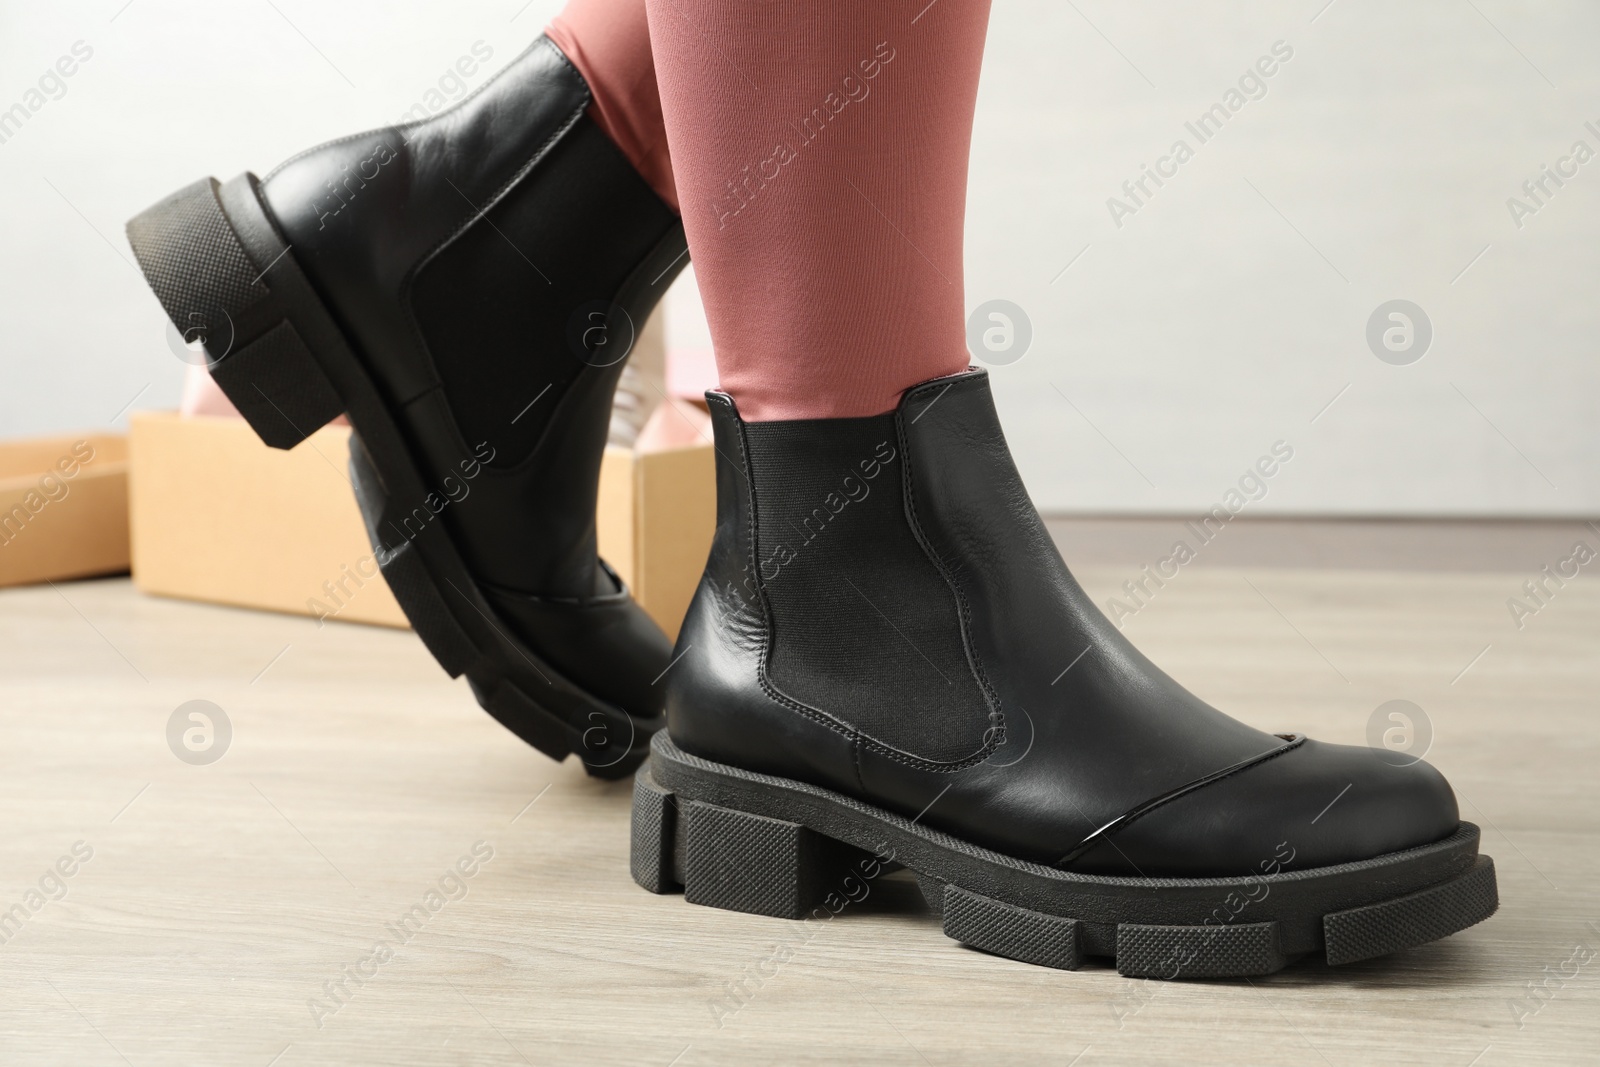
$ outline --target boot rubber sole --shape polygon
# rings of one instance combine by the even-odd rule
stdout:
[[[185,337],[205,336],[211,375],[262,440],[271,447],[289,449],[342,413],[352,423],[350,477],[380,569],[397,600],[428,650],[453,678],[465,674],[481,706],[521,738],[558,762],[576,751],[592,776],[624,778],[641,763],[664,717],[640,718],[588,694],[509,633],[482,594],[441,522],[425,521],[413,536],[417,513],[436,518],[423,506],[431,490],[365,366],[296,261],[259,198],[257,177],[247,173],[223,184],[210,177],[185,187],[130,220],[126,231],[140,268],[173,323]],[[406,531],[397,547],[379,531]]]
[[[683,752],[662,732],[653,739],[651,761],[635,776],[630,870],[637,884],[657,894],[682,890],[689,903],[787,919],[827,918],[863,897],[866,883],[892,867],[910,868],[948,937],[989,954],[1071,971],[1091,957],[1111,958],[1124,976],[1169,979],[1234,978],[1271,974],[1298,957],[1317,955],[1337,966],[1438,940],[1493,915],[1499,903],[1493,860],[1478,853],[1479,830],[1468,822],[1439,842],[1358,862],[1300,870],[1280,863],[1276,872],[1235,878],[1136,878],[1075,874],[996,853],[830,790],[707,761]]]

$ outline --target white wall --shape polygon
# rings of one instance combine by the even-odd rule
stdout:
[[[1505,201],[1580,138],[1600,153],[1600,77],[1600,12],[1592,3],[1428,0],[1226,4],[1003,0],[995,6],[975,136],[968,232],[968,306],[1006,298],[1028,312],[1034,339],[1024,358],[993,370],[1002,410],[1031,491],[1047,510],[1181,513],[1210,506],[1280,438],[1295,449],[1252,512],[1568,515],[1600,513],[1600,362],[1594,358],[1600,318],[1600,158],[1588,164],[1518,229]],[[175,404],[182,365],[165,349],[162,314],[133,268],[120,228],[128,216],[193,178],[265,169],[310,143],[389,120],[410,106],[479,38],[504,62],[528,43],[556,3],[344,3],[251,0],[229,5],[153,0],[48,6],[0,3],[0,110],[81,39],[95,54],[0,150],[0,436],[104,426],[137,394],[139,407]],[[1380,362],[1364,340],[1368,315],[1394,297],[1416,301],[1431,319],[1435,339],[1422,360],[1403,367]],[[1295,53],[1207,144],[1184,129],[1279,39]],[[1105,202],[1182,137],[1195,155],[1118,228]]]
[[[1026,15],[997,6],[977,125],[969,243],[969,304],[1005,296],[1031,312],[1036,350],[995,374],[1029,486],[1045,507],[1137,511],[1200,507],[1214,500],[1277,438],[1292,442],[1297,455],[1273,480],[1261,511],[1420,513],[1594,514],[1600,502],[1597,329],[1600,324],[1600,158],[1585,167],[1518,231],[1504,202],[1580,137],[1600,151],[1584,120],[1600,125],[1600,11],[1594,4],[1343,0],[1291,4],[1076,5],[1127,59],[1068,5],[1030,4]],[[1279,38],[1293,46],[1294,58],[1135,215],[1116,228],[1104,203]],[[1410,367],[1380,363],[1363,339],[1368,314],[1392,297],[1422,305],[1436,328],[1431,351]],[[1091,249],[1057,282],[1050,279],[1087,244]],[[1349,382],[1350,389],[1312,425],[1311,418]]]

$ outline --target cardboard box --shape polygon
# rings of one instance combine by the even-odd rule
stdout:
[[[241,419],[138,411],[131,420],[132,565],[136,586],[149,593],[398,627],[409,625],[378,570],[346,474],[350,428],[330,424],[288,452],[267,448]],[[704,566],[714,525],[715,502],[713,449],[699,427],[664,432],[647,429],[635,449],[608,448],[602,464],[598,517],[600,549],[653,618],[674,636]],[[686,425],[704,413],[662,406],[655,419],[667,416]]]
[[[21,440],[0,444],[0,587],[116,573],[129,569],[127,440],[120,435],[86,434]]]
[[[347,477],[349,427],[327,425],[290,452],[268,448],[241,417],[183,416],[168,412],[135,412],[131,419],[131,521],[133,578],[138,588],[149,593],[315,616],[319,602],[338,619],[402,627],[409,624],[379,572]]]
[[[602,461],[597,508],[598,551],[624,580],[646,611],[674,640],[705,566],[715,526],[716,499],[714,454],[708,413],[697,405],[677,399],[662,402],[651,415],[633,449],[608,447]]]

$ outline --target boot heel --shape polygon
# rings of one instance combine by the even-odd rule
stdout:
[[[301,334],[310,325],[292,314],[275,281],[282,276],[288,289],[302,295],[310,291],[255,196],[249,175],[223,186],[208,177],[175,192],[128,222],[126,234],[142,271],[184,343],[202,342],[212,377],[266,444],[288,449],[343,412],[345,405]],[[309,313],[325,316],[319,305]]]
[[[631,826],[630,872],[636,884],[652,893],[665,894],[681,890],[683,878],[683,836],[678,831],[678,805],[674,795],[656,784],[647,763],[635,774]]]
[[[683,883],[687,902],[778,918],[800,920],[824,904],[830,913],[840,910],[830,904],[836,897],[842,907],[857,869],[872,861],[871,854],[833,840],[799,824],[699,802],[677,800],[679,816],[677,830],[683,837]]]

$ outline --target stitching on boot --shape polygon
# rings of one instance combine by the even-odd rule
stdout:
[[[895,421],[902,458],[902,478],[907,522],[918,544],[944,580],[956,602],[963,644],[968,660],[968,666],[979,686],[989,710],[989,726],[985,731],[986,741],[976,754],[979,760],[986,759],[1006,740],[1006,720],[1001,701],[988,679],[971,633],[971,604],[958,584],[951,569],[947,566],[924,533],[917,512],[911,452],[902,406],[896,413]],[[954,388],[957,383],[951,382],[945,388]]]
[[[761,649],[757,673],[758,684],[769,699],[850,739],[856,740],[855,732],[836,720],[789,698],[777,690],[769,681],[767,667],[771,644],[771,620],[764,584],[756,561],[759,557],[756,498],[745,439],[744,424],[731,398],[725,394],[707,392],[707,400],[725,407],[732,417],[739,451],[740,473],[745,485],[748,541],[745,565],[750,569],[761,619]]]

